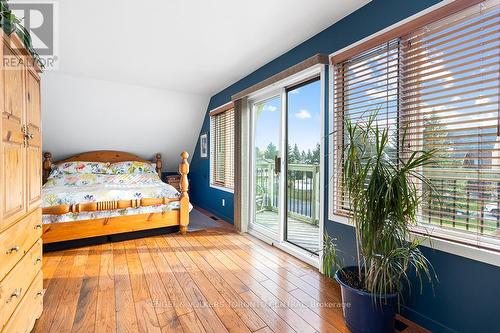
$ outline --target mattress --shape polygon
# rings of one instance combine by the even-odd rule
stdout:
[[[172,198],[179,197],[180,193],[172,186],[161,181],[157,174],[152,173],[124,174],[99,174],[85,173],[83,174],[60,174],[49,178],[42,188],[42,207],[48,207],[63,204],[69,205],[74,204],[101,201],[126,200],[145,198]],[[54,223],[103,218],[168,211],[179,208],[179,202],[171,202],[165,205],[161,205],[105,211],[70,213],[59,215],[43,215],[43,223]]]

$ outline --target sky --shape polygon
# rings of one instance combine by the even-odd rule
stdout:
[[[313,150],[320,141],[321,135],[320,101],[321,96],[320,81],[318,80],[288,92],[287,96],[288,100],[287,120],[288,126],[288,143],[293,147],[296,143],[301,151]],[[255,142],[257,147],[261,150],[265,150],[270,141],[278,147],[279,143],[280,124],[281,98],[276,96],[257,105],[255,115]]]

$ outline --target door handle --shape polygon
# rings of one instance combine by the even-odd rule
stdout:
[[[12,247],[6,251],[6,254],[10,254],[19,252],[20,249],[21,248],[17,245]]]
[[[23,125],[21,130],[22,130],[23,135],[24,139],[24,147],[28,147],[29,145],[29,140],[31,140],[34,138],[34,134],[30,133],[29,132],[29,128],[27,125]]]
[[[280,172],[281,174],[281,158],[277,156],[275,156],[275,165],[274,167],[275,173],[277,176]]]
[[[17,299],[21,295],[22,289],[15,289],[10,296],[6,301],[5,303],[9,303],[15,298]]]

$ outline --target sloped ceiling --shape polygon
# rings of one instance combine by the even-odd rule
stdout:
[[[212,95],[317,33],[368,2],[368,0],[152,0],[64,0],[59,2],[60,20],[60,69],[63,73],[119,82],[206,95]]]
[[[43,112],[44,150],[51,150],[57,159],[86,150],[101,149],[118,149],[130,151],[147,158],[156,152],[163,152],[169,170],[175,170],[178,154],[183,150],[193,151],[210,96],[214,94],[319,32],[368,2],[369,0],[147,0],[140,1],[123,0],[56,0],[58,8],[59,69],[45,72],[42,93]]]

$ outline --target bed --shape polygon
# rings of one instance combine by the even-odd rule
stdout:
[[[179,226],[180,233],[186,233],[189,222],[189,212],[192,207],[189,202],[187,176],[189,171],[188,152],[182,152],[179,167],[180,179],[180,191],[161,181],[161,155],[157,153],[153,162],[129,153],[117,151],[93,151],[76,155],[62,161],[52,162],[52,155],[48,152],[44,153],[42,198],[43,230],[42,239],[45,244],[93,237],[173,226]]]

